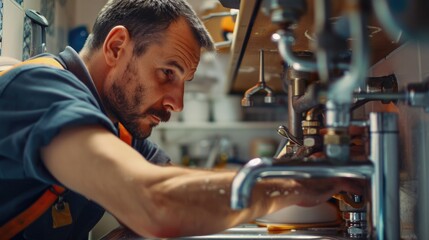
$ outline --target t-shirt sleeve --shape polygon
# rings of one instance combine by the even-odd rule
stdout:
[[[167,154],[167,153],[160,148],[154,143],[146,139],[142,140],[134,140],[133,145],[134,149],[135,149],[150,162],[159,165],[166,165],[171,163],[171,159]]]
[[[116,129],[112,123],[102,111],[98,103],[87,87],[68,71],[56,69],[49,67],[39,67],[23,66],[20,72],[12,70],[4,75],[0,80],[0,137],[0,178],[6,179],[10,178],[17,179],[34,178],[49,184],[59,184],[45,167],[42,161],[40,151],[44,146],[48,145],[61,129],[74,126],[99,124],[116,134]]]

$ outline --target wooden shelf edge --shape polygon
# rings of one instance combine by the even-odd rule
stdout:
[[[250,122],[243,121],[239,122],[176,122],[162,123],[153,130],[161,130],[165,129],[172,130],[195,129],[277,129],[278,126],[287,124],[284,122]]]

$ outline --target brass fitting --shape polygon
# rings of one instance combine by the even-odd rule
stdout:
[[[304,120],[303,122],[302,120],[302,124],[303,134],[306,135],[315,135],[319,134],[319,130],[320,124],[318,121],[310,120]]]
[[[324,144],[327,145],[349,145],[350,141],[350,136],[344,131],[338,131],[334,129],[328,129],[328,131],[326,135],[324,135]]]

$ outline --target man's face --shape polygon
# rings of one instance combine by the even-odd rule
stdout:
[[[135,138],[145,138],[150,135],[153,127],[157,126],[160,122],[169,120],[171,111],[182,111],[183,105],[184,83],[192,79],[198,65],[200,54],[200,48],[191,31],[184,20],[181,20],[171,24],[160,44],[151,44],[141,56],[136,57],[131,54],[127,61],[111,74],[111,80],[108,80],[109,84],[105,85],[103,95],[103,101],[107,108],[127,129]]]

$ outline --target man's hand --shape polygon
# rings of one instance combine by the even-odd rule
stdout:
[[[321,179],[298,180],[299,184],[301,184],[303,189],[301,201],[297,203],[298,206],[302,206],[309,207],[317,205],[330,199],[334,195],[339,193],[342,191],[358,195],[364,194],[365,185],[365,181],[356,179],[340,178],[320,178]]]

